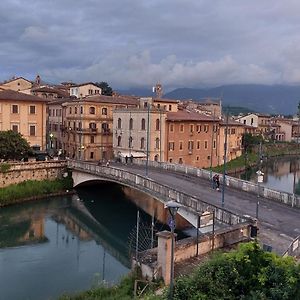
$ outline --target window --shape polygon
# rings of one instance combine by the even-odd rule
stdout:
[[[117,145],[119,148],[121,145],[121,136],[118,136],[118,140]]]
[[[75,112],[73,113],[77,114],[77,109],[78,111],[77,107],[74,108]]]
[[[72,107],[69,107],[69,114],[72,114]]]
[[[175,143],[173,142],[169,142],[168,146],[168,150],[171,151],[173,151],[175,148]]]
[[[197,131],[199,134],[202,130],[202,129],[201,125],[197,125],[196,129],[197,127]]]
[[[191,151],[193,150],[194,146],[194,142],[192,141],[188,141],[188,150]]]
[[[174,125],[172,124],[169,125],[169,130],[170,132],[174,132]]]
[[[208,142],[206,141],[204,141],[204,148],[207,149],[208,147]]]
[[[145,130],[146,125],[144,124],[146,123],[144,118],[142,118],[141,123],[141,130]]]
[[[18,106],[19,105],[12,105],[12,113],[17,114],[19,113]]]
[[[160,120],[158,119],[156,119],[156,129],[157,131],[160,130]]]
[[[179,160],[179,164],[183,164],[183,160],[180,156]]]
[[[204,132],[206,132],[207,134],[209,126],[208,125],[204,125]]]
[[[94,157],[94,152],[90,152],[90,159],[93,159]]]
[[[214,140],[213,143],[213,148],[216,149],[216,140]]]
[[[197,144],[197,148],[199,151],[200,147],[200,141],[198,139]]]
[[[91,89],[88,90],[89,95],[92,95],[93,94],[93,90]]]
[[[190,124],[190,133],[193,133],[194,131],[194,125],[192,124]]]
[[[29,128],[29,135],[31,136],[35,136],[36,134],[36,126],[34,125],[30,125]]]
[[[18,127],[19,129],[18,125],[14,124],[12,126],[12,131],[17,132],[19,132],[19,130]]]
[[[90,115],[91,114],[95,114],[96,109],[94,108],[96,107],[90,107],[89,110]]]
[[[92,135],[90,138],[90,142],[91,144],[95,143],[95,136]]]
[[[173,159],[171,158],[170,157],[169,162],[172,163]]]
[[[179,150],[183,150],[183,142],[181,141],[179,141]]]
[[[118,118],[117,126],[119,130],[120,128],[121,130],[122,124],[121,118]]]
[[[169,111],[172,111],[172,105],[169,105]]]
[[[199,161],[199,156],[196,156],[196,160]]]
[[[145,139],[143,138],[141,138],[140,145],[140,149],[145,149]]]
[[[155,143],[155,147],[156,149],[160,149],[160,139],[158,138],[156,138]]]
[[[107,108],[105,107],[103,108],[102,109],[102,115],[107,115]]]
[[[81,106],[80,109],[80,114],[83,114],[83,106]]]
[[[236,129],[234,128],[231,129],[231,134],[235,134],[236,133]]]
[[[184,124],[180,124],[180,132],[182,132],[183,134],[184,130]]]
[[[133,140],[134,139],[130,136],[129,138],[128,147],[131,148],[132,148]]]
[[[35,114],[36,113],[36,109],[35,105],[30,105],[29,108],[29,113],[31,114]]]
[[[129,123],[129,130],[132,130],[133,128],[133,120],[134,119],[130,118]]]

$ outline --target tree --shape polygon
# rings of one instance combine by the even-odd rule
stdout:
[[[7,130],[9,131],[0,131],[0,159],[9,160],[9,159],[16,160],[20,160],[20,159],[28,157],[32,152],[30,146],[27,141],[23,138],[21,134],[13,131],[11,130]]]
[[[99,87],[100,89],[101,87],[102,93],[103,95],[112,96],[113,91],[111,87],[107,84],[109,83],[103,82],[96,82],[95,85]]]

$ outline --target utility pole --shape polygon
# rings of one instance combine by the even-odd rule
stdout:
[[[226,175],[226,170],[227,152],[227,147],[228,129],[228,109],[227,107],[226,120],[225,135],[224,152],[224,156],[223,173],[223,177],[222,194],[222,207],[224,207],[225,203],[224,204],[225,198],[224,200],[225,193]]]
[[[149,144],[150,136],[149,138],[150,132],[149,133],[150,127],[150,102],[148,102],[147,105],[147,151],[146,168],[146,176],[148,176],[148,171],[149,157],[149,153],[150,147],[149,149]]]
[[[211,150],[210,165],[210,179],[212,182],[212,172],[213,156],[213,149],[214,137],[215,121],[215,108],[213,111],[213,121],[212,130],[211,145]],[[213,185],[213,182],[212,183]]]

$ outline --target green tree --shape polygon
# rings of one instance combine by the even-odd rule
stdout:
[[[103,95],[112,96],[113,92],[112,88],[107,84],[109,83],[103,82],[96,82],[95,85],[99,87],[100,89],[101,87],[102,93]]]
[[[19,160],[23,158],[28,157],[32,152],[30,146],[27,141],[23,138],[21,134],[13,131],[11,130],[7,130],[9,131],[0,131],[0,159],[8,160],[10,159],[15,160]]]

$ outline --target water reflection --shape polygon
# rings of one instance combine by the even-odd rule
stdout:
[[[273,159],[265,160],[262,166],[262,170],[264,173],[264,181],[261,185],[277,190],[293,193],[300,195],[300,183],[299,179],[300,177],[300,159],[297,157],[279,157]],[[257,179],[256,171],[259,169],[255,168],[251,168],[246,171],[240,174],[233,175],[233,176],[256,183]]]
[[[0,209],[0,299],[53,299],[66,292],[72,293],[90,288],[94,284],[104,281],[110,284],[117,283],[121,277],[129,272],[130,266],[130,247],[135,247],[134,243],[138,205],[150,213],[154,211],[153,217],[141,210],[139,249],[140,252],[154,243],[149,238],[149,232],[155,237],[155,232],[169,228],[157,219],[164,221],[167,217],[163,204],[153,203],[144,194],[136,194],[115,184],[101,184],[93,186],[85,187],[77,190],[77,194],[66,197],[59,197]],[[126,193],[131,195],[134,201],[125,195]],[[178,231],[180,237],[186,236]],[[185,224],[179,221],[179,225]]]

